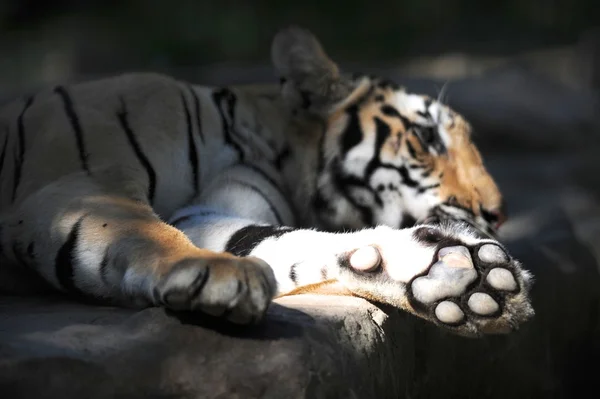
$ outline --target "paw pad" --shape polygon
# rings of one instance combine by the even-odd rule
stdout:
[[[512,303],[506,308],[508,302],[514,301],[514,296],[518,294],[519,284],[519,264],[513,261],[501,246],[494,243],[484,242],[481,246],[472,248],[467,245],[459,245],[440,248],[432,264],[426,274],[417,276],[410,285],[412,298],[422,306],[429,309],[429,315],[439,322],[455,328],[468,335],[484,332],[506,332],[514,328],[514,321],[517,316],[525,320],[531,313],[528,303],[516,308]]]
[[[427,275],[416,278],[412,284],[413,296],[420,302],[426,304],[431,304],[442,298],[462,295],[466,287],[477,278],[477,273],[473,265],[467,248],[460,246],[455,247],[447,247],[440,250],[438,256],[441,260],[432,265]]]
[[[469,307],[474,313],[485,316],[493,314],[499,310],[499,306],[493,298],[488,294],[480,292],[476,292],[471,295],[467,303]]]
[[[486,279],[489,284],[494,288],[498,290],[513,291],[517,288],[517,284],[515,278],[509,270],[502,268],[493,268],[488,274]]]
[[[478,256],[483,262],[492,263],[501,263],[509,261],[507,254],[499,246],[491,244],[486,244],[480,247],[478,252]]]
[[[464,313],[456,303],[449,301],[443,301],[438,304],[435,310],[435,314],[438,319],[442,322],[448,324],[455,324],[460,322],[464,317]]]
[[[438,259],[443,262],[447,265],[451,267],[462,268],[473,268],[473,264],[468,250],[465,246],[454,246],[452,247],[445,247],[439,250],[438,255]]]
[[[375,247],[371,246],[367,246],[357,250],[351,255],[350,259],[350,263],[351,267],[357,270],[366,272],[371,271],[379,266],[381,260],[381,256],[379,252]]]

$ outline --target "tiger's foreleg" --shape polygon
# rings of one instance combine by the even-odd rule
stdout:
[[[163,306],[177,310],[199,310],[220,316],[224,314],[234,321],[244,323],[260,318],[275,292],[275,282],[270,269],[265,262],[255,258],[240,258],[227,253],[218,253],[197,247],[179,230],[161,221],[145,198],[144,189],[136,186],[135,180],[105,184],[86,175],[73,175],[55,182],[28,196],[3,217],[0,241],[3,252],[11,260],[34,269],[49,283],[62,291],[84,297],[122,304]]]
[[[209,193],[199,198],[198,203],[178,211],[171,221],[198,246],[216,251],[226,251],[239,256],[252,256],[265,260],[272,268],[277,281],[278,296],[306,292],[350,294],[395,306],[459,333],[470,336],[511,331],[533,314],[528,295],[531,276],[497,241],[482,238],[467,226],[459,223],[440,226],[423,225],[400,230],[382,226],[349,233],[334,233],[288,227],[276,222],[285,209],[274,205],[281,204],[273,190],[268,196],[269,185],[257,177],[242,180],[239,176],[250,172],[238,170],[237,173],[225,173],[222,179],[216,181]],[[253,188],[247,187],[247,181],[253,181]]]

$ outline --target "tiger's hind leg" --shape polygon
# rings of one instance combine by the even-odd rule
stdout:
[[[247,323],[260,318],[275,293],[276,285],[273,273],[265,262],[251,257],[243,258],[198,248],[179,230],[162,222],[142,195],[136,195],[135,184],[122,180],[120,186],[102,184],[99,180],[80,174],[61,179],[28,196],[3,217],[0,223],[0,248],[9,259],[34,270],[53,286],[64,292],[81,297],[122,304],[164,306],[176,310],[199,310],[240,323]]]

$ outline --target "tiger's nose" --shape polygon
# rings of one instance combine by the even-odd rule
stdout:
[[[497,210],[492,212],[496,219],[495,225],[496,229],[506,222],[507,218],[507,217],[506,213],[501,210]]]
[[[493,224],[497,230],[501,225],[505,223],[507,219],[506,208],[504,202],[500,207],[495,209],[489,210],[482,210],[482,216],[488,223]]]

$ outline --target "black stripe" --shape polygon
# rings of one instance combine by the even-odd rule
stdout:
[[[6,129],[6,133],[4,142],[3,146],[2,151],[0,154],[0,176],[3,168],[4,162],[4,161],[8,144],[8,137],[9,133],[7,127]]]
[[[266,201],[271,212],[276,219],[278,224],[281,225],[283,224],[283,220],[281,216],[274,205],[264,193],[257,187],[249,183],[240,181],[241,180],[232,179],[231,181],[242,186],[246,187],[259,195]]]
[[[321,269],[321,277],[323,281],[326,281],[328,278],[328,270],[326,266],[323,266]]]
[[[99,267],[99,274],[102,281],[105,285],[109,285],[108,276],[107,272],[108,274],[109,257],[109,247],[106,248],[106,249]]]
[[[289,272],[289,277],[296,286],[298,285],[298,277],[296,272],[297,264],[298,263],[295,263],[291,265]]]
[[[423,111],[417,110],[416,113],[422,117],[426,119],[431,120],[431,115],[429,111],[429,107],[431,106],[432,102],[433,101],[429,98],[425,98],[424,101],[425,110]]]
[[[196,217],[199,217],[213,215],[219,214],[215,211],[201,211],[203,212],[194,213],[190,215],[186,215],[178,218],[170,222],[170,225],[175,226],[182,223],[186,222],[186,221]]]
[[[365,168],[364,181],[360,180],[358,177],[346,175],[341,171],[341,167],[338,167],[338,182],[343,185],[350,184],[350,185],[359,186],[371,192],[376,202],[379,206],[383,206],[383,202],[378,192],[374,190],[368,183],[375,171],[381,164],[380,157],[380,153],[385,141],[389,138],[391,131],[389,125],[379,118],[375,117],[374,120],[376,127],[376,139],[373,156]],[[351,202],[357,206],[355,201],[351,200]],[[352,198],[348,194],[346,198]],[[361,212],[365,215],[364,211]]]
[[[381,112],[388,116],[400,119],[404,125],[405,131],[412,130],[424,149],[426,149],[430,146],[433,146],[435,150],[442,154],[446,152],[447,150],[441,139],[437,127],[433,126],[424,126],[411,121],[407,118],[399,113],[393,106],[385,105],[381,107]],[[414,149],[408,140],[407,141],[411,155],[414,159],[416,157]],[[417,110],[417,114],[430,119],[430,116],[428,112],[426,114]]]
[[[443,204],[447,206],[459,209],[467,213],[472,216],[474,216],[474,213],[472,209],[468,208],[461,204],[457,201],[455,196],[450,196],[446,201],[441,204]],[[453,216],[449,214],[448,214],[451,218]],[[439,210],[443,212],[441,209]]]
[[[397,118],[403,123],[405,131],[407,131],[411,128],[415,126],[418,126],[409,119],[401,114],[398,110],[390,105],[386,104],[381,107],[381,111],[383,114],[388,116]]]
[[[375,117],[374,120],[376,127],[376,140],[373,157],[367,165],[365,171],[364,180],[361,180],[359,177],[347,175],[342,172],[342,168],[338,166],[334,175],[335,182],[341,190],[348,201],[356,208],[360,211],[363,221],[370,225],[373,218],[373,213],[369,208],[358,204],[350,194],[348,190],[350,186],[356,186],[361,187],[367,190],[372,194],[375,201],[379,206],[383,206],[383,201],[378,192],[371,187],[368,182],[377,168],[381,166],[380,155],[381,150],[385,142],[389,137],[391,133],[389,125],[379,118]],[[358,123],[357,116],[355,123]]]
[[[406,212],[403,212],[402,215],[401,221],[399,227],[400,229],[407,228],[411,227],[415,225],[417,221],[412,215]]]
[[[280,196],[282,200],[287,201],[287,197],[275,180],[263,170],[255,165],[251,164],[244,163],[243,166],[247,167],[261,176],[277,191]],[[295,226],[295,215],[294,220],[290,223]]]
[[[204,143],[205,141],[203,130],[201,122],[201,113],[200,102],[198,97],[194,89],[190,86],[189,85],[189,90],[192,95],[194,101],[194,105],[196,114],[196,120],[198,133],[202,142]]]
[[[198,176],[198,157],[197,150],[194,139],[193,134],[190,111],[187,104],[185,97],[183,93],[181,93],[181,98],[184,110],[185,115],[188,138],[188,142],[189,150],[188,156],[192,172],[193,183],[194,191],[194,197],[198,194],[199,183]]]
[[[235,107],[236,99],[234,94],[229,89],[223,89],[213,92],[212,97],[220,116],[224,133],[224,137],[226,144],[232,146],[237,153],[240,160],[244,159],[243,151],[239,143],[236,142],[233,138],[233,126],[235,119]],[[225,115],[224,106],[226,106],[226,112],[228,113],[229,121]]]
[[[281,195],[285,198],[285,197],[281,191],[279,190],[279,186],[276,181],[263,170],[254,164],[244,163],[243,166],[246,167],[251,170],[258,174],[271,184],[276,190],[280,191]]]
[[[267,225],[249,225],[235,232],[228,241],[225,247],[225,251],[233,254],[237,256],[248,256],[256,246],[266,239],[271,238],[277,238],[286,233],[294,231],[294,228],[286,227],[278,227]]]
[[[336,209],[323,194],[322,190],[317,186],[314,194],[311,200],[312,205],[318,213],[328,213],[333,215],[338,212]]]
[[[421,176],[422,178],[426,178],[430,176],[433,171],[433,168],[429,168],[423,171],[422,170]]]
[[[211,272],[211,265],[207,263],[204,273],[199,274],[192,282],[190,285],[191,292],[190,293],[190,298],[199,298],[200,294],[204,288],[210,276]]]
[[[141,149],[133,131],[128,122],[126,106],[123,97],[120,98],[121,104],[121,110],[117,112],[118,120],[128,139],[130,144],[138,159],[147,172],[149,180],[148,198],[151,205],[154,199],[156,183],[156,174],[150,162]]]
[[[59,250],[55,259],[55,264],[56,276],[60,284],[66,291],[84,296],[85,294],[75,285],[74,277],[77,261],[76,255],[75,251],[80,230],[84,217],[81,217],[73,226],[66,240]]]
[[[414,126],[413,131],[415,136],[419,141],[422,148],[427,149],[433,147],[438,153],[443,154],[447,152],[447,150],[442,140],[438,129],[434,126]]]
[[[14,202],[20,182],[25,151],[25,138],[24,117],[26,112],[33,103],[34,97],[29,97],[26,101],[23,109],[18,117],[17,121],[18,143],[18,154],[16,160],[14,175],[14,180],[12,197],[12,201]]]
[[[391,164],[386,163],[382,163],[378,167],[394,170],[400,175],[402,180],[402,184],[407,186],[413,188],[419,187],[419,183],[413,179],[411,177],[408,170],[405,165],[398,166]]]
[[[383,146],[385,142],[390,136],[391,132],[389,125],[379,118],[375,117],[374,120],[376,128],[375,130],[376,136],[376,140],[374,150],[374,154],[372,158],[366,167],[365,172],[365,180],[369,181],[372,175],[381,163],[380,158],[380,154]]]
[[[73,130],[75,133],[79,156],[82,168],[89,174],[90,172],[88,162],[88,154],[86,150],[83,135],[83,131],[78,117],[75,111],[72,99],[65,88],[62,86],[57,86],[54,91],[62,98],[65,111]]]
[[[319,155],[317,168],[319,173],[315,174],[315,187],[317,184],[318,178],[322,171],[324,170],[325,166],[326,159],[325,158],[325,137],[327,132],[325,128],[321,133],[318,146]]]
[[[440,183],[436,183],[428,186],[422,186],[418,188],[417,192],[420,194],[432,189],[438,188],[440,187]]]
[[[413,145],[410,141],[410,140],[407,139],[406,142],[409,153],[409,154],[414,160],[418,160],[419,158]]]
[[[340,143],[342,156],[345,157],[348,151],[360,143],[363,139],[363,132],[361,127],[359,115],[358,114],[359,110],[358,106],[354,105],[346,110],[349,120],[347,124],[346,128],[340,137]]]
[[[343,195],[346,200],[360,212],[362,223],[366,225],[372,225],[374,218],[372,209],[366,206],[359,204],[351,195],[349,190],[351,186],[355,186],[363,188],[373,193],[375,198],[379,198],[376,192],[364,182],[357,177],[356,176],[346,175],[342,172],[341,167],[338,160],[333,166],[333,182],[338,191]]]

